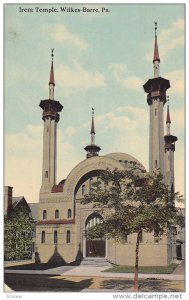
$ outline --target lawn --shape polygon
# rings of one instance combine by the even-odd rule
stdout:
[[[178,265],[173,263],[168,266],[155,266],[143,267],[139,267],[139,273],[150,274],[171,274],[175,269]],[[104,272],[125,273],[134,273],[134,266],[123,266],[117,265],[103,271]]]

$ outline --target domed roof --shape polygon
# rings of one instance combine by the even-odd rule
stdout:
[[[120,162],[120,163],[124,164],[129,161],[133,161],[138,163],[139,164],[145,169],[143,165],[134,157],[126,153],[117,152],[115,153],[111,153],[104,156],[107,157],[108,157]]]

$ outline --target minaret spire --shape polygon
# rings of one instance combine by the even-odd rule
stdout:
[[[157,36],[157,22],[153,22],[155,23],[155,34],[154,57],[153,61],[154,67],[154,78],[148,80],[143,86],[144,90],[147,94],[147,102],[149,106],[150,119],[149,146],[149,171],[151,174],[158,169],[164,176],[164,159],[165,149],[164,144],[165,146],[164,139],[164,105],[166,102],[166,91],[170,86],[170,81],[159,76],[159,65],[160,61],[158,49]]]
[[[153,63],[154,65],[154,78],[160,77],[159,76],[159,66],[160,60],[158,48],[157,35],[157,22],[154,22],[155,26],[155,36],[154,51]]]
[[[92,114],[91,129],[90,133],[91,135],[91,144],[89,145],[84,148],[87,152],[87,158],[93,157],[94,156],[98,156],[98,152],[102,149],[99,146],[95,145],[95,134],[94,117],[94,110],[96,109],[92,108]]]
[[[53,60],[54,56],[53,51],[54,53],[54,48],[52,48],[51,51],[51,55],[52,59],[51,64],[50,74],[49,85],[49,98],[50,100],[54,100],[54,88],[55,84],[54,77],[54,73]]]
[[[94,108],[92,108],[92,116],[91,129],[90,134],[91,132],[91,144],[95,144],[95,134],[94,119]]]
[[[177,137],[172,135],[170,131],[170,126],[171,122],[169,108],[169,96],[167,96],[167,109],[166,128],[166,135],[164,136],[165,146],[165,182],[167,185],[170,191],[174,192],[174,160],[175,142],[178,140]]]
[[[170,126],[171,122],[169,108],[169,96],[167,96],[167,114],[166,121],[167,135],[170,135]]]
[[[50,191],[56,183],[57,163],[57,124],[59,121],[59,112],[61,112],[63,108],[62,104],[58,101],[54,99],[54,88],[55,84],[54,80],[53,59],[54,55],[53,53],[54,49],[52,49],[51,58],[52,56],[49,85],[49,99],[41,100],[39,105],[43,111],[42,118],[44,122],[43,141],[43,157],[42,178],[41,195],[46,192]]]

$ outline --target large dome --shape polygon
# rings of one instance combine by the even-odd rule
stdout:
[[[136,158],[126,153],[117,152],[115,153],[111,153],[104,156],[117,160],[115,161],[118,161],[122,163],[128,161],[134,161],[140,164],[141,164]]]

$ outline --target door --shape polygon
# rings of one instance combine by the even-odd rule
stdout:
[[[87,240],[86,243],[86,256],[89,257],[105,257],[106,250],[105,249],[105,240]]]
[[[176,248],[177,258],[178,260],[182,260],[182,253],[181,244],[177,245],[176,244]]]

